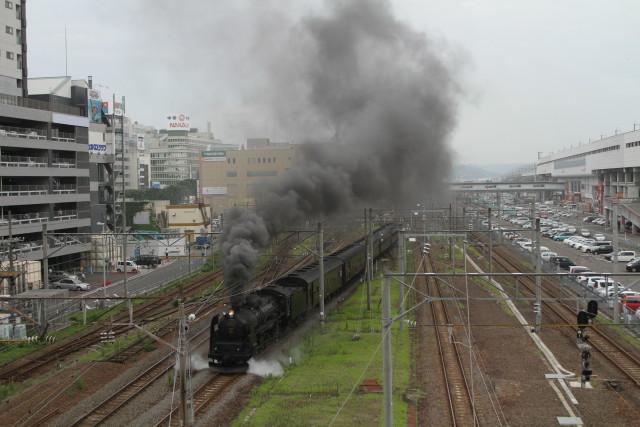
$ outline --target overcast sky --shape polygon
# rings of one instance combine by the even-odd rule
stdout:
[[[459,162],[474,164],[532,162],[539,151],[548,152],[633,128],[640,120],[639,47],[640,35],[640,1],[537,0],[533,1],[477,0],[392,0],[396,17],[424,34],[455,73],[461,87],[457,126],[450,140]],[[203,128],[211,120],[214,134],[225,141],[239,143],[244,137],[267,136],[277,140],[289,139],[286,130],[253,108],[251,92],[259,87],[260,74],[252,60],[263,53],[255,51],[255,37],[277,40],[272,22],[280,20],[295,22],[300,16],[323,12],[323,1],[253,0],[114,0],[107,3],[82,0],[28,0],[27,5],[28,64],[30,77],[65,75],[64,30],[67,26],[69,75],[79,79],[91,74],[106,98],[113,91],[126,96],[128,117],[162,128],[167,112],[185,112],[191,115],[193,125]]]

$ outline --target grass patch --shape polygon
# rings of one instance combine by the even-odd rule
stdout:
[[[624,326],[620,325],[613,324],[612,320],[600,314],[596,315],[597,326],[606,326],[607,329],[612,330],[624,341],[629,344],[635,348],[640,349],[640,340],[631,334]]]
[[[304,340],[291,350],[290,354],[303,354],[297,363],[286,368],[285,375],[280,378],[269,378],[254,390],[250,401],[235,421],[233,426],[281,426],[328,425],[347,397],[353,387],[359,385],[359,378],[375,378],[382,385],[381,312],[381,280],[372,282],[372,313],[366,311],[365,285],[361,284],[354,294],[329,315],[323,332],[318,325],[308,333]],[[409,383],[410,347],[407,327],[400,333],[398,324],[394,324],[392,331],[394,408],[394,424],[406,425],[407,404],[402,397]],[[363,394],[356,389],[337,418],[335,424],[340,426],[365,425],[380,425],[383,415],[382,408],[383,394]],[[399,292],[398,286],[392,286],[392,315],[397,307]],[[352,339],[357,335],[359,339]]]

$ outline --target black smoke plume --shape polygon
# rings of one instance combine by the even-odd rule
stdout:
[[[258,250],[266,244],[268,236],[309,217],[329,217],[361,205],[401,206],[438,193],[449,174],[450,154],[446,141],[454,125],[456,101],[459,90],[449,69],[439,57],[437,48],[426,37],[394,18],[389,3],[381,0],[328,1],[329,9],[326,15],[307,17],[289,29],[289,36],[281,38],[283,46],[263,46],[270,53],[265,68],[270,88],[267,95],[281,125],[307,144],[301,146],[295,167],[256,194],[256,215],[234,210],[228,214],[223,240],[225,280],[235,291],[249,278],[258,256]]]

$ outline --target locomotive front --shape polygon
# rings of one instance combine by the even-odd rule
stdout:
[[[211,338],[208,358],[210,367],[219,372],[245,372],[248,366],[247,361],[253,356],[254,350],[250,337],[252,328],[251,319],[247,319],[242,310],[237,311],[231,310],[216,316],[212,319],[211,328]]]

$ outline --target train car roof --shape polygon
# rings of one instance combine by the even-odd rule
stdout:
[[[359,241],[334,253],[333,256],[340,259],[344,261],[355,255],[355,254],[364,250],[364,242]]]
[[[293,279],[298,279],[303,281],[309,283],[318,278],[319,278],[319,266],[317,262],[311,264],[296,270],[292,272],[286,276],[278,280],[276,283]],[[337,257],[330,256],[324,258],[324,263],[325,271],[331,270],[343,264],[343,260]]]

